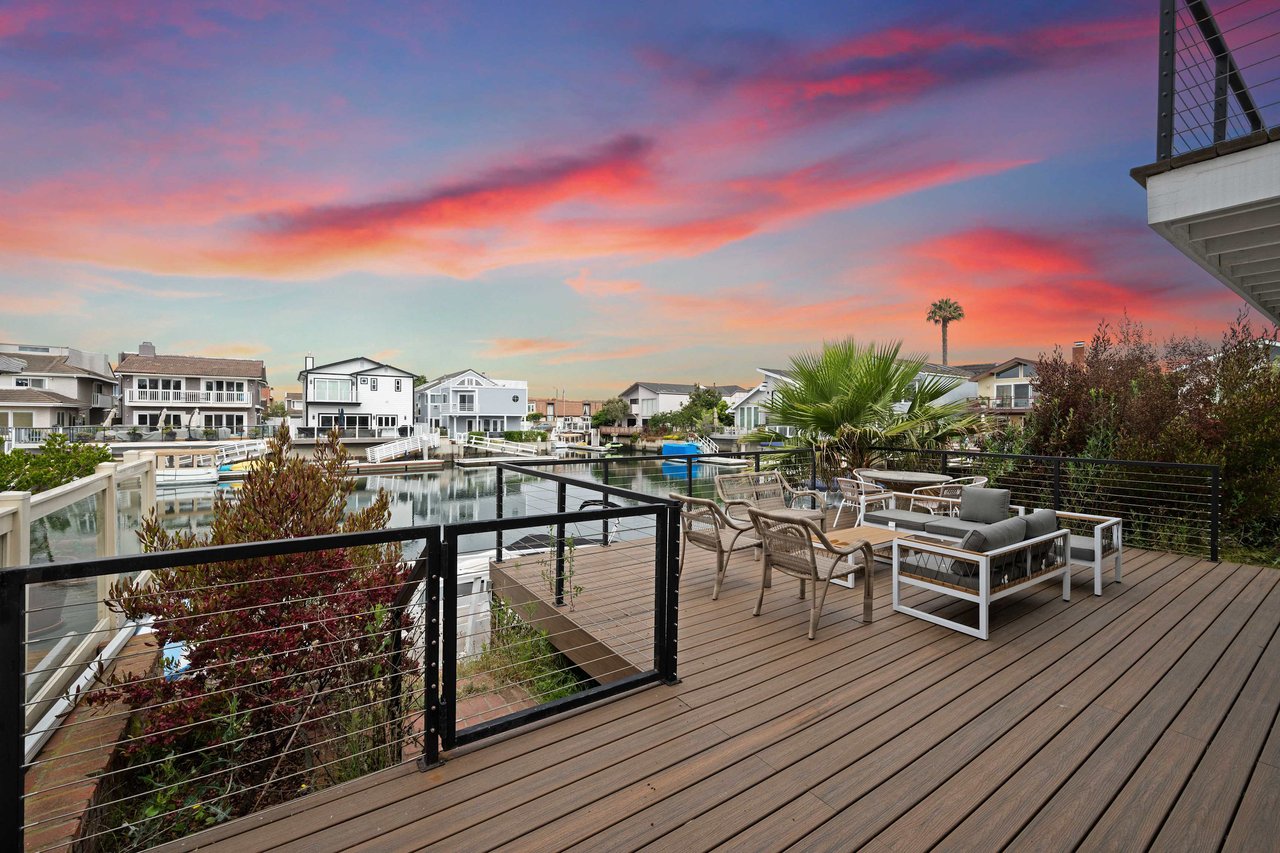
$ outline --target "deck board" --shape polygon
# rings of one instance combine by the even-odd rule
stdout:
[[[1035,586],[998,603],[986,643],[891,611],[887,579],[878,577],[873,623],[861,624],[861,590],[832,589],[816,641],[807,641],[807,607],[790,580],[775,579],[760,617],[752,617],[760,570],[747,552],[734,557],[719,600],[711,602],[712,562],[692,553],[682,581],[679,685],[652,687],[449,756],[447,763],[426,773],[399,767],[188,838],[171,849],[280,850],[401,850],[717,849],[849,849],[860,844],[901,849],[1055,846],[1129,846],[1136,836],[1177,847],[1247,849],[1275,836],[1280,750],[1275,718],[1280,707],[1280,573],[1133,548],[1125,554],[1125,581],[1092,596],[1090,572],[1074,572],[1072,601],[1062,602],[1057,584]],[[959,613],[964,607],[923,590],[910,593],[913,606]]]

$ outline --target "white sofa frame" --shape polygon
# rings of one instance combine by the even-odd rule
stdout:
[[[1102,594],[1102,578],[1105,560],[1110,556],[1113,560],[1113,582],[1122,583],[1123,522],[1121,518],[1081,513],[1057,511],[1058,518],[1085,522],[1092,525],[1092,535],[1094,542],[1094,557],[1092,561],[1077,560],[1071,556],[1070,544],[1068,541],[1068,558],[1073,565],[1091,567],[1093,571],[1094,585],[1094,595],[1098,596]],[[1108,530],[1113,530],[1112,539],[1113,547],[1109,550],[1104,550],[1104,542]]]
[[[989,616],[990,604],[1025,587],[1061,577],[1063,601],[1070,601],[1070,530],[1061,529],[1051,533],[987,552],[968,551],[946,543],[928,541],[911,537],[894,540],[892,559],[892,606],[894,610],[984,640],[989,638]],[[901,563],[904,552],[935,555],[940,558],[970,562],[976,565],[979,584],[977,591],[902,571]],[[978,604],[978,628],[973,627],[901,604],[901,589],[903,585],[929,590],[943,595]],[[1054,549],[1059,551],[1055,566],[1025,578],[1008,582],[993,590],[991,584],[991,565],[992,559],[1026,550],[1028,569],[1030,565],[1030,548],[1045,543],[1052,543]]]

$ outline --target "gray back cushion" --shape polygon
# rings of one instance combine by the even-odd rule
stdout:
[[[1006,489],[996,489],[980,487],[963,487],[961,495],[959,516],[963,520],[989,524],[1003,521],[1009,518],[1010,491]]]
[[[961,549],[984,553],[1021,542],[1026,536],[1026,522],[1021,516],[1014,516],[968,532],[960,544]],[[952,567],[954,573],[969,576],[976,574],[977,568],[976,564],[955,560]]]
[[[1046,535],[1055,531],[1059,528],[1057,514],[1052,509],[1038,509],[1022,517],[1026,524],[1025,539],[1031,539]]]

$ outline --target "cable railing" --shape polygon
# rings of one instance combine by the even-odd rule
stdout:
[[[139,850],[413,759],[424,769],[439,763],[441,752],[632,689],[676,679],[678,514],[671,500],[561,472],[508,470],[520,497],[517,513],[480,520],[17,567],[0,571],[0,641],[13,650],[30,643],[21,627],[44,610],[26,592],[43,585],[72,583],[101,592],[60,608],[112,611],[115,623],[81,630],[72,642],[112,641],[111,655],[74,684],[59,715],[57,748],[22,736],[22,718],[36,709],[26,685],[49,674],[27,664],[25,655],[4,655],[0,675],[12,698],[0,723],[9,733],[0,750],[14,769],[0,788],[2,823],[17,849],[53,849],[70,840],[55,837],[60,826],[75,825],[75,843],[101,850]],[[96,792],[84,797],[86,767],[95,767]]]
[[[1157,132],[1157,163],[1181,156],[1197,156],[1227,142],[1268,142],[1269,117],[1280,107],[1280,8],[1258,0],[1242,0],[1212,12],[1206,0],[1161,0],[1159,26],[1159,94]]]
[[[888,468],[933,472],[951,477],[985,476],[990,487],[1010,489],[1012,503],[1030,508],[1050,508],[1060,511],[1119,517],[1123,519],[1125,544],[1182,553],[1206,554],[1213,560],[1219,559],[1221,520],[1221,473],[1217,465],[1011,454],[948,450],[909,450],[882,448]]]

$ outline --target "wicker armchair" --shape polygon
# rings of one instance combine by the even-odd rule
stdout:
[[[689,546],[693,545],[716,554],[716,574],[712,599],[717,601],[728,563],[733,553],[743,550],[759,548],[760,542],[754,535],[754,526],[749,522],[740,521],[727,515],[715,501],[672,493],[668,497],[681,503],[681,520],[682,542],[678,572],[682,574]]]
[[[805,519],[812,520],[825,529],[826,518],[825,497],[822,493],[812,490],[799,490],[792,487],[780,472],[766,471],[717,475],[715,481],[717,494],[724,504],[726,514],[740,522],[751,523],[745,513],[752,508],[781,514],[794,520]],[[805,498],[813,500],[813,508],[809,509],[794,505],[800,500]]]
[[[848,558],[861,553],[864,571],[873,571],[874,559],[870,542],[860,540],[843,547],[830,542],[821,528],[813,521],[777,512],[750,508],[749,512],[764,552],[760,592],[753,615],[759,616],[762,609],[765,591],[770,585],[771,572],[775,569],[800,581],[799,599],[805,599],[805,581],[813,583],[810,610],[809,639],[814,639],[824,603],[832,578],[852,575],[857,571],[858,565]],[[819,551],[825,552],[821,562],[826,571],[820,569]]]
[[[927,511],[934,514],[955,515],[958,510],[958,502],[964,487],[986,487],[989,481],[987,477],[981,476],[955,478],[942,485],[918,487],[911,492],[913,496],[909,508],[916,511]],[[929,498],[941,498],[945,500],[929,500]]]

